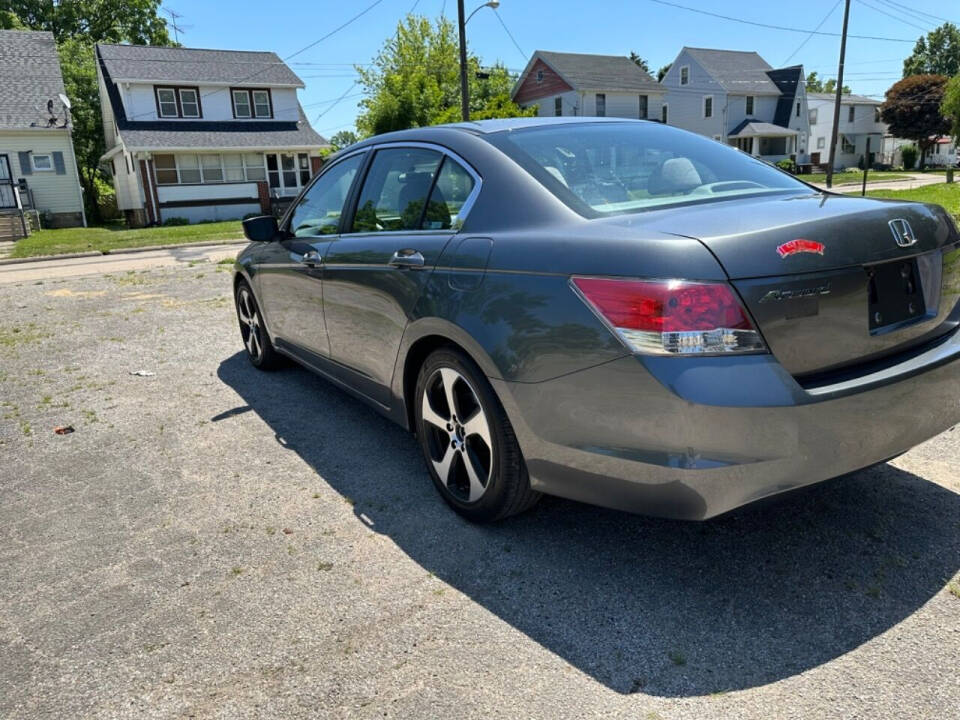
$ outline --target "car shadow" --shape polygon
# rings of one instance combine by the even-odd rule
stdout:
[[[416,442],[408,433],[325,381],[296,366],[271,374],[257,373],[240,352],[221,363],[218,374],[274,432],[278,441],[298,455],[338,492],[352,500],[357,517],[396,543],[412,560],[576,668],[617,692],[686,697],[758,686],[801,673],[843,655],[901,622],[938,592],[960,563],[960,495],[887,464],[762,506],[751,506],[701,524],[640,517],[547,497],[526,514],[490,526],[470,525],[447,508],[432,487]]]

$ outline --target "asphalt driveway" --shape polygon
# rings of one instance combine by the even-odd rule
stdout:
[[[548,498],[531,513],[490,527],[470,526],[447,509],[433,490],[412,437],[335,388],[298,367],[261,375],[241,356],[226,265],[197,264],[0,286],[0,625],[0,717],[588,717],[670,718],[955,717],[960,702],[960,431],[948,432],[890,464],[702,524],[654,520]],[[57,436],[53,428],[66,425],[76,432]]]

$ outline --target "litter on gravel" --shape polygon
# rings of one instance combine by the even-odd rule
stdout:
[[[59,435],[65,435],[75,432],[74,428],[71,426],[58,426],[54,428],[54,432]]]
[[[130,375],[142,377],[151,377],[156,375],[156,373],[152,371],[146,370],[137,370],[135,371],[131,371]]]

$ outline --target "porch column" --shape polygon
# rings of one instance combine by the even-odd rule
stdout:
[[[751,138],[751,155],[755,156],[759,156],[759,139],[756,135]]]

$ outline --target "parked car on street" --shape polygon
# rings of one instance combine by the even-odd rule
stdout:
[[[269,216],[244,221],[251,244],[236,260],[235,294],[242,339],[252,364],[266,371],[286,356],[317,372],[416,434],[436,488],[453,508],[471,520],[493,520],[527,509],[544,493],[641,513],[702,520],[755,500],[881,463],[960,422],[960,232],[946,212],[936,205],[833,195],[714,140],[656,123],[615,119],[525,118],[422,128],[370,138],[332,157],[279,223]]]

